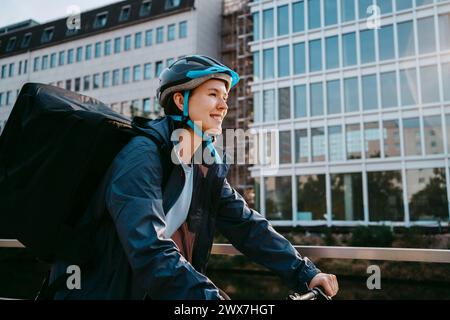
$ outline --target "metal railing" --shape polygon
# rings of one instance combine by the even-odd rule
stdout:
[[[353,259],[364,260],[394,261],[411,262],[444,263],[450,263],[450,250],[436,249],[423,249],[401,248],[384,248],[362,247],[342,247],[320,246],[294,246],[301,255],[311,258]],[[212,250],[212,254],[221,255],[240,255],[241,253],[230,244],[214,244]],[[0,248],[25,248],[25,246],[16,240],[0,240]]]

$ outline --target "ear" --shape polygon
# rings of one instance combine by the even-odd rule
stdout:
[[[178,109],[182,112],[183,112],[184,101],[184,97],[181,92],[176,92],[173,96],[173,100]]]

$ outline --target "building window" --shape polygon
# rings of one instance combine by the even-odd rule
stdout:
[[[173,9],[179,7],[181,2],[181,0],[165,0],[165,4],[164,9],[167,10]]]
[[[362,76],[362,84],[363,106],[363,110],[368,110],[377,109],[378,107],[378,97],[377,82],[376,75],[365,75],[367,76]]]
[[[40,59],[40,57],[35,57],[34,60],[34,64],[33,71],[35,72],[39,71]],[[6,66],[3,66],[2,69],[2,78],[4,78],[4,71],[3,73],[4,69],[6,72]]]
[[[421,88],[422,98],[422,103],[431,103],[440,101],[439,94],[439,83],[437,75],[438,73],[437,66],[435,65],[420,67]]]
[[[340,80],[333,80],[327,82],[327,114],[334,114],[341,113],[341,103],[340,84]]]
[[[426,18],[417,19],[418,41],[418,48],[419,54],[424,54],[434,52],[436,51],[436,43],[434,23],[434,16]]]
[[[4,105],[3,104],[3,96],[4,96],[3,92],[0,92],[0,106]],[[0,134],[1,132],[1,127],[0,129]]]
[[[359,19],[364,19],[368,18],[370,13],[368,11],[369,7],[373,5],[375,1],[371,0],[358,0],[359,10]]]
[[[106,40],[104,43],[104,56],[109,56],[111,53],[111,40]]]
[[[187,21],[184,21],[179,23],[179,36],[180,40],[182,38],[187,38],[188,31],[187,28]]]
[[[395,56],[394,47],[393,26],[391,25],[385,25],[387,26],[383,26],[378,30],[379,44],[379,58],[380,60],[384,60],[393,59]]]
[[[290,88],[288,87],[286,88],[280,88],[278,91],[278,110],[279,120],[282,120],[291,118],[290,105]]]
[[[422,155],[421,140],[421,136],[420,123],[419,118],[411,118],[407,119],[403,119],[403,130],[404,140],[405,156]]]
[[[112,82],[112,86],[116,86],[119,85],[120,77],[120,71],[119,69],[115,69],[114,71],[113,69]]]
[[[277,28],[278,36],[282,36],[288,34],[289,32],[289,7],[288,5],[279,6],[277,11],[278,15],[278,23]]]
[[[174,62],[174,58],[170,58],[166,60],[166,67],[170,67]]]
[[[309,142],[308,138],[307,129],[300,129],[295,131],[295,146],[296,160],[294,160],[298,163],[304,163],[308,162],[309,154]]]
[[[273,38],[274,36],[274,22],[273,9],[263,10],[263,37],[264,39]]]
[[[308,21],[309,21],[308,25],[309,29],[313,29],[322,27],[321,26],[321,4],[320,6],[321,1],[319,0],[308,0]]]
[[[14,75],[15,63],[10,63],[9,66],[9,72],[8,76],[11,77],[15,76]]]
[[[261,71],[260,66],[260,51],[257,51],[253,53],[253,73],[254,81],[256,82],[260,81],[260,73]]]
[[[100,75],[101,74],[97,73],[93,75],[93,89],[99,89],[100,87]]]
[[[274,121],[275,119],[275,90],[271,89],[272,90],[264,90],[263,93],[263,121],[265,122]]]
[[[150,63],[146,63],[144,66],[144,80],[146,80],[151,79],[152,69],[152,64]]]
[[[139,65],[137,65],[133,67],[133,81],[140,81],[141,79],[141,66]]]
[[[123,68],[122,83],[125,84],[129,83],[130,81],[130,67],[125,67],[127,68]]]
[[[137,32],[136,34],[135,32],[135,44],[134,42],[135,49],[137,49],[141,48],[142,44],[142,34],[141,32]]]
[[[440,47],[441,51],[448,50],[450,49],[450,13],[448,13],[439,16],[439,23],[440,43]]]
[[[143,110],[145,113],[149,113],[151,111],[150,107],[151,109],[151,103],[150,98],[147,98],[143,99]]]
[[[266,204],[265,208],[266,218],[270,220],[292,220],[292,195],[291,176],[285,177],[265,177],[264,180],[265,182]]]
[[[344,22],[351,21],[355,19],[355,0],[341,0],[341,21]]]
[[[294,74],[302,74],[306,72],[306,62],[305,55],[306,57],[305,48],[305,43],[296,43],[298,44],[294,44],[294,58],[293,56],[294,62]]]
[[[326,220],[327,211],[326,208],[326,183],[325,174],[319,175],[303,175],[297,177],[297,210],[295,220],[300,221]]]
[[[312,151],[312,161],[315,162],[320,162],[325,161],[325,138],[324,129],[323,127],[321,128],[313,128],[311,129]]]
[[[65,89],[70,91],[72,86],[72,81],[73,80],[70,79],[66,80],[65,87]]]
[[[120,53],[121,49],[121,38],[119,37],[114,39],[114,52],[115,54]]]
[[[124,51],[128,51],[131,50],[131,35],[126,35],[124,39]]]
[[[443,88],[450,88],[450,63],[445,63],[447,64],[442,64],[442,78]],[[446,101],[450,101],[450,90],[446,89],[445,89],[443,93],[444,93],[444,100]]]
[[[388,120],[383,122],[383,135],[384,151],[384,155],[386,158],[391,157],[396,157],[400,156],[400,137],[399,133],[400,133],[399,127],[398,120]]]
[[[163,43],[164,39],[164,27],[158,27],[156,33],[157,31],[156,39],[156,43],[158,44]]]
[[[108,15],[107,11],[106,13],[102,13],[98,14],[97,15],[94,21],[94,26],[93,24],[94,29],[105,27],[107,22]]]
[[[333,36],[325,39],[326,53],[326,67],[327,69],[331,69],[338,68],[339,66],[339,45],[338,36]]]
[[[361,63],[367,63],[374,62],[375,60],[375,34],[374,30],[373,30],[367,29],[369,30],[360,31],[360,51]]]
[[[83,48],[82,47],[78,47],[77,49],[76,56],[76,61],[78,62],[82,61],[82,52]]]
[[[24,63],[24,69],[23,73],[26,74],[27,72],[27,70],[28,60],[25,60]]]
[[[348,112],[354,112],[359,110],[359,98],[358,79],[355,77],[351,78],[344,79],[344,101],[345,111]]]
[[[11,91],[7,91],[6,94],[6,102],[5,100],[6,105],[11,105],[12,103],[12,95]]]
[[[402,106],[416,105],[418,101],[418,91],[416,75],[416,70],[413,68],[410,69],[400,70],[400,90],[401,94]]]
[[[310,86],[310,98],[311,112],[311,116],[320,116],[324,114],[323,87],[322,83],[318,83],[312,83]]]
[[[398,11],[410,9],[412,8],[412,0],[396,0],[396,10]]]
[[[52,53],[50,57],[50,68],[52,68],[56,67],[57,61],[57,55],[56,53]]]
[[[51,41],[53,37],[54,33],[54,27],[52,27],[44,30],[41,37],[41,43],[46,43]]]
[[[332,25],[338,24],[337,23],[337,0],[324,0],[325,21],[325,26]]]
[[[307,110],[306,89],[306,85],[299,85],[294,87],[294,106],[295,118],[306,117],[307,115]]]
[[[142,16],[140,17],[147,16],[150,14],[152,5],[152,1],[144,1],[141,5],[140,10],[140,14],[138,15]]]
[[[441,119],[440,114],[435,116],[427,116],[423,117],[424,128],[425,152],[427,155],[440,154],[444,153],[443,140],[443,133]]]
[[[15,47],[17,38],[15,37],[13,37],[9,39],[6,47],[6,52],[8,52],[12,51]]]
[[[380,139],[380,133],[379,126],[378,122],[370,122],[364,124],[364,142],[365,158],[381,158]]]
[[[123,8],[122,6],[121,12],[119,18],[119,22],[121,22],[129,20],[131,7],[129,6],[124,6]]]
[[[27,48],[29,46],[31,39],[32,33],[28,33],[26,34],[25,34],[22,40],[21,47],[22,48]]]
[[[101,42],[97,42],[96,44],[95,42],[95,54],[94,52],[95,58],[97,58],[101,57]]]
[[[102,84],[103,88],[106,88],[110,86],[110,72],[108,71],[104,72],[103,73],[103,80]]]
[[[153,30],[147,30],[145,34],[145,46],[151,46],[153,43]]]
[[[90,90],[90,76],[84,76],[83,81],[83,90],[86,91]]]
[[[278,48],[278,76],[281,77],[285,77],[290,75],[290,68],[289,45],[287,45]]]
[[[60,51],[59,54],[59,66],[63,66],[65,62],[65,51]]]
[[[253,40],[256,41],[260,40],[260,16],[259,12],[255,12],[254,14],[253,12]]]
[[[92,57],[92,45],[88,44],[90,45],[86,45],[85,52],[85,60],[90,60]]]
[[[163,61],[157,61],[155,65],[155,78],[158,78],[163,70]]]
[[[396,71],[380,73],[381,95],[381,102],[382,108],[387,108],[394,107],[398,106],[397,92],[397,88]]]
[[[413,31],[413,25],[412,21],[405,21],[407,22],[397,23],[397,33],[399,56],[400,58],[415,55],[415,39]]]
[[[448,221],[449,217],[448,208],[445,168],[431,168],[429,169],[410,169],[406,170],[406,179],[408,194],[408,198],[409,212],[411,221]]]
[[[263,69],[263,79],[273,79],[274,77],[274,49],[265,49],[263,52],[263,58],[264,62]]]
[[[403,191],[401,171],[384,171],[382,172],[367,172],[367,180],[368,188],[369,216],[370,221],[404,221]]]
[[[321,39],[319,39],[315,40],[309,41],[309,71],[312,72],[318,71],[322,70],[322,50]]]
[[[279,160],[280,164],[288,164],[292,163],[291,152],[291,132],[289,131],[281,131],[279,134]]]
[[[354,32],[350,33],[348,33],[343,35],[342,39],[343,45],[343,67],[355,65],[357,63],[356,46],[356,37]]]
[[[343,137],[342,128],[341,124],[336,126],[329,126],[328,129],[328,147],[329,155],[328,153],[329,161],[340,161],[344,160],[343,143]]]
[[[348,160],[357,159],[361,159],[361,153],[362,149],[361,140],[361,134],[360,125],[358,124],[348,124],[350,125],[346,125],[346,140],[347,154],[347,158]]]
[[[167,39],[168,41],[172,41],[175,40],[175,24],[170,24],[169,26],[168,24]]]
[[[44,55],[42,58],[42,63],[41,70],[46,70],[48,67],[48,55]]]
[[[254,123],[261,123],[263,119],[262,107],[261,100],[261,92],[253,92],[253,103],[254,111],[253,113]]]
[[[72,64],[74,61],[74,49],[69,49],[67,55],[67,64]]]
[[[304,30],[305,26],[304,9],[304,1],[299,1],[301,2],[296,2],[292,4],[293,16],[293,33],[305,31]]]
[[[334,222],[336,220],[343,221],[364,221],[363,199],[362,174],[360,173],[344,173],[342,174],[330,174],[331,186],[332,218]]]
[[[74,81],[74,86],[75,86],[74,90],[77,92],[81,91],[80,90],[81,83],[81,79],[79,78],[75,78]]]

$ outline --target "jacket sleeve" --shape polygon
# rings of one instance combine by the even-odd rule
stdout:
[[[279,275],[290,288],[299,291],[303,291],[315,275],[320,272],[308,258],[303,258],[290,243],[290,242],[277,232],[273,228],[265,218],[259,213],[249,207],[241,195],[233,189],[225,179],[221,194],[218,208],[217,223],[217,229],[241,252],[254,261],[266,267]]]
[[[218,289],[208,278],[196,271],[193,267],[181,254],[172,239],[163,239],[165,227],[165,215],[163,210],[161,185],[162,177],[162,167],[157,146],[151,141],[144,137],[136,137],[122,149],[113,162],[111,179],[107,187],[105,197],[107,208],[114,222],[120,240],[132,269],[135,279],[146,291],[152,299],[199,299],[221,299]]]

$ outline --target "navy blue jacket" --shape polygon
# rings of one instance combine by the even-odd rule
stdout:
[[[93,217],[102,221],[96,234],[94,243],[96,255],[88,265],[81,266],[81,289],[64,289],[57,292],[55,299],[140,299],[147,297],[154,299],[221,299],[218,289],[204,274],[211,249],[215,230],[219,231],[240,251],[251,259],[276,273],[294,290],[301,290],[320,271],[307,259],[303,259],[289,242],[272,228],[268,221],[256,211],[250,208],[240,194],[235,191],[226,180],[229,164],[209,164],[206,178],[201,174],[198,165],[194,165],[194,192],[187,218],[189,228],[195,235],[192,264],[186,261],[172,240],[163,238],[165,226],[165,215],[182,191],[184,180],[181,166],[170,163],[171,135],[176,126],[171,118],[165,117],[149,123],[140,129],[158,138],[166,148],[143,136],[134,137],[115,158],[85,215],[86,221]],[[63,261],[58,261],[53,264],[50,283],[66,271],[68,264]]]

